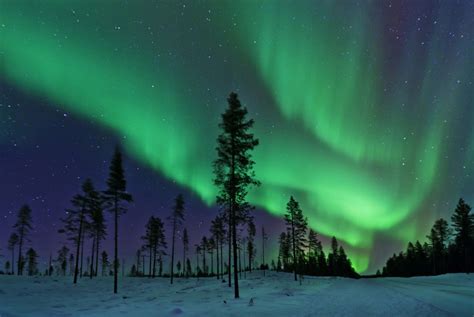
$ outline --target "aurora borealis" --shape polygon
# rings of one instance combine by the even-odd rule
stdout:
[[[127,155],[140,166],[151,169],[148,178],[159,178],[172,194],[185,191],[208,206],[206,212],[213,212],[215,189],[212,182],[212,166],[219,114],[224,110],[226,94],[235,89],[255,120],[255,133],[261,142],[255,153],[256,173],[263,186],[250,192],[250,199],[259,209],[277,216],[282,215],[290,194],[299,201],[313,229],[326,237],[334,235],[344,243],[357,271],[374,271],[391,253],[396,252],[410,240],[423,239],[435,218],[449,217],[458,197],[473,203],[474,131],[474,1],[297,1],[184,1],[5,1],[0,2],[0,120],[2,124],[0,152],[8,153],[2,161],[1,173],[6,175],[9,162],[15,160],[19,135],[27,135],[23,147],[34,147],[41,140],[31,132],[57,119],[57,112],[72,114],[80,126],[119,138]],[[82,132],[67,127],[65,135],[49,155],[67,160],[67,152],[76,157],[87,141],[75,141]],[[42,122],[32,120],[35,127],[21,125],[21,118],[34,116],[17,112],[41,109]],[[18,95],[28,96],[27,100],[43,100],[14,112],[6,107],[26,98]],[[23,201],[1,201],[2,210],[15,210]],[[38,184],[51,186],[51,191],[63,185],[43,179]],[[100,151],[98,161],[108,160],[111,152]],[[2,180],[2,189],[12,192],[23,189],[11,188]],[[14,178],[32,176],[18,170]]]

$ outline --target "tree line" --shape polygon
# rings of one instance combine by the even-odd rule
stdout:
[[[376,275],[405,277],[423,275],[435,275],[447,273],[474,272],[474,214],[471,213],[471,208],[461,197],[451,217],[451,225],[443,218],[436,220],[427,236],[427,242],[421,243],[417,240],[415,243],[409,242],[406,251],[395,254],[387,260],[386,264],[383,268],[382,272],[378,271]]]
[[[247,118],[248,112],[241,104],[236,93],[231,93],[227,99],[228,107],[221,116],[216,148],[216,159],[212,162],[215,185],[217,189],[216,202],[220,210],[210,224],[209,234],[204,236],[192,246],[185,225],[185,199],[181,194],[176,197],[166,223],[171,229],[171,241],[166,241],[165,222],[160,217],[151,216],[145,225],[144,232],[136,251],[136,256],[128,274],[132,276],[168,276],[172,285],[175,277],[203,277],[212,276],[233,288],[235,298],[239,297],[239,279],[256,269],[264,271],[270,269],[281,271],[293,272],[295,279],[304,274],[358,277],[343,248],[333,236],[331,250],[326,257],[316,232],[308,228],[308,222],[296,200],[291,196],[286,208],[285,221],[287,230],[279,236],[279,251],[277,263],[273,260],[270,268],[265,258],[265,249],[268,238],[264,227],[257,230],[252,213],[254,207],[247,200],[247,194],[251,189],[260,185],[254,171],[253,150],[259,145],[259,141],[251,131],[255,121]],[[43,275],[70,275],[75,285],[80,278],[113,275],[113,292],[118,292],[118,277],[120,266],[124,275],[124,263],[119,263],[118,226],[120,218],[127,210],[127,205],[134,199],[127,189],[120,148],[116,147],[109,166],[109,173],[104,190],[96,189],[91,179],[84,180],[79,193],[73,196],[59,231],[68,241],[71,249],[66,245],[62,246],[55,257],[49,255],[49,264]],[[37,253],[31,248],[24,254],[24,246],[32,229],[31,209],[26,204],[20,210],[8,243],[13,258],[5,264],[6,271],[14,273],[15,251],[18,250],[16,265],[18,275],[23,275],[25,267],[29,275],[38,274]],[[106,212],[111,214],[114,244],[113,256],[111,260],[101,244],[107,237]],[[261,265],[256,265],[257,231],[261,236]],[[164,268],[164,258],[170,258],[169,267]],[[183,254],[175,253],[179,242]]]

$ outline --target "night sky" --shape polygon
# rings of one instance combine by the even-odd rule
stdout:
[[[254,154],[256,175],[263,185],[250,193],[249,200],[257,206],[256,217],[257,228],[265,224],[276,256],[277,236],[285,227],[281,217],[291,194],[300,202],[312,228],[319,232],[325,245],[332,234],[342,241],[358,272],[374,272],[391,254],[404,248],[409,240],[424,239],[436,217],[449,219],[459,196],[474,204],[474,1],[201,1],[50,1],[4,0],[0,2],[0,242],[4,253],[17,210],[26,202],[33,208],[34,228],[30,243],[45,260],[66,241],[57,231],[70,199],[88,176],[103,190],[114,145],[123,147],[128,188],[135,200],[120,222],[121,257],[130,259],[140,245],[146,219],[154,214],[166,221],[176,194],[183,193],[186,201],[186,226],[190,232],[191,246],[209,231],[209,222],[216,214],[212,169],[219,121],[229,92],[236,91],[255,122],[255,134],[261,141]],[[111,254],[111,231],[105,247]]]

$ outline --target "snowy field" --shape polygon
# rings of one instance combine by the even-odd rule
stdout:
[[[261,272],[254,272],[241,281],[241,299],[235,300],[231,289],[214,278],[198,279],[176,279],[174,285],[170,286],[168,279],[128,278],[120,280],[119,295],[112,295],[112,278],[82,279],[76,287],[72,285],[70,278],[24,277],[0,276],[0,317],[25,316],[272,316],[392,316],[474,316],[474,275],[454,274],[432,277],[363,279],[357,280],[342,278],[325,278],[305,277],[302,286],[292,280],[292,274],[269,272],[264,279]]]

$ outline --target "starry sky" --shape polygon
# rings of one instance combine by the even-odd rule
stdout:
[[[358,272],[375,272],[393,252],[401,250],[409,240],[423,239],[436,217],[449,218],[459,196],[474,202],[474,82],[474,1],[272,1],[49,1],[3,0],[0,7],[0,241],[7,241],[19,207],[25,202],[32,206],[35,229],[30,242],[46,260],[52,250],[57,250],[65,239],[56,233],[65,209],[85,178],[90,177],[103,190],[114,145],[122,145],[129,191],[136,199],[120,223],[122,256],[130,260],[138,247],[147,217],[156,215],[166,220],[176,194],[185,194],[188,228],[193,245],[209,229],[209,222],[217,213],[211,163],[215,156],[217,128],[229,91],[236,91],[255,122],[254,132],[261,142],[254,154],[256,174],[263,186],[250,192],[249,201],[256,206],[256,226],[266,225],[275,257],[277,236],[284,228],[282,217],[290,194],[299,201],[311,225],[326,243],[333,234],[340,239]],[[104,245],[111,250],[111,238]],[[0,245],[5,254],[6,242]]]

